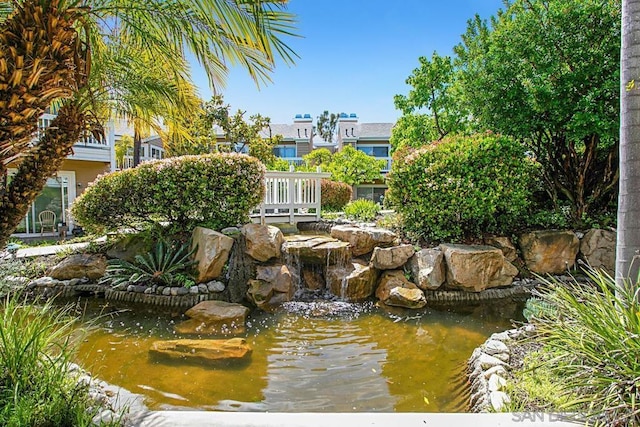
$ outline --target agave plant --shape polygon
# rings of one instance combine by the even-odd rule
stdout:
[[[190,249],[188,244],[180,245],[174,245],[168,244],[163,241],[159,241],[153,250],[145,254],[136,255],[133,262],[117,259],[109,261],[103,281],[109,283],[115,288],[121,288],[130,284],[152,284],[168,286],[174,286],[191,285],[195,283],[190,275],[196,262],[192,257],[196,248]]]

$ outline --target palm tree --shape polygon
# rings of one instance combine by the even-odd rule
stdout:
[[[85,131],[101,137],[101,125],[106,117],[104,87],[108,88],[106,99],[122,100],[121,92],[134,93],[130,85],[116,86],[127,79],[110,79],[108,70],[117,61],[110,61],[110,41],[117,40],[138,55],[130,60],[141,65],[151,57],[165,67],[164,76],[181,77],[180,85],[187,83],[193,89],[185,54],[190,51],[205,70],[214,89],[223,86],[229,65],[238,65],[246,69],[257,84],[267,83],[279,57],[286,63],[293,63],[295,53],[283,42],[284,37],[293,35],[294,16],[286,11],[286,0],[125,0],[11,0],[0,4],[0,175],[3,179],[0,188],[0,248],[4,245],[49,177],[58,170],[74,144]],[[135,117],[144,125],[151,125],[155,111],[148,110],[149,100],[140,99],[134,104],[121,103],[122,110],[129,110],[128,117]],[[38,118],[55,100],[58,104],[57,116],[36,145],[31,144]],[[161,107],[169,116],[174,116],[181,103],[168,98],[168,92],[150,84],[147,88],[155,97],[168,101]],[[6,175],[9,161],[17,165],[17,171],[9,180]]]
[[[640,24],[640,0],[622,0],[621,87],[620,153],[620,172],[618,214],[617,223],[618,231],[617,235],[616,268],[615,276],[619,286],[625,286],[626,280],[631,279],[633,284],[637,286],[640,263],[639,254],[640,246],[640,91],[635,81],[640,78]]]

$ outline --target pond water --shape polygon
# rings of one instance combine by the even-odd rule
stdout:
[[[272,313],[253,311],[247,319],[247,332],[242,335],[253,350],[250,362],[239,365],[209,367],[204,365],[159,362],[150,358],[147,352],[154,341],[181,338],[172,328],[186,318],[183,314],[147,307],[109,303],[99,299],[85,299],[78,302],[94,326],[80,348],[81,364],[99,378],[144,396],[146,405],[153,410],[185,409],[200,410],[292,412],[463,412],[467,410],[468,392],[464,371],[471,352],[493,333],[511,328],[514,321],[521,321],[522,302],[501,301],[457,309],[427,307],[420,310],[382,310],[371,303],[317,302],[288,302],[282,310]]]

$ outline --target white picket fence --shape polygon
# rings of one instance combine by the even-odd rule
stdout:
[[[299,222],[309,222],[319,220],[321,211],[321,179],[330,177],[330,173],[314,172],[291,172],[267,171],[265,177],[265,193],[263,201],[259,207],[251,216],[253,222],[264,224],[271,223],[284,223],[295,224]]]

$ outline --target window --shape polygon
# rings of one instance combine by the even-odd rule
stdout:
[[[163,153],[162,149],[153,147],[151,147],[151,158],[156,159],[162,159],[163,157]]]
[[[363,152],[368,155],[378,158],[385,158],[389,157],[389,146],[357,146],[358,150]]]
[[[366,199],[371,200],[382,205],[383,200],[385,192],[387,188],[385,187],[356,187],[356,199]]]
[[[38,132],[37,137],[40,138],[44,135],[44,132],[47,127],[49,127],[53,119],[49,118],[39,118],[38,123]]]
[[[44,210],[52,210],[56,215],[56,223],[68,223],[67,214],[67,209],[72,201],[75,199],[75,173],[61,171],[54,177],[48,179],[42,191],[30,206],[26,216],[24,217],[15,231],[17,233],[40,233],[39,213]],[[9,170],[9,180],[15,174],[15,170]]]
[[[283,158],[295,158],[296,156],[296,147],[282,146],[278,146],[273,149],[273,154],[278,157]]]

